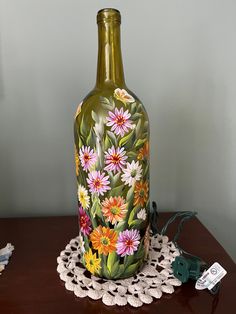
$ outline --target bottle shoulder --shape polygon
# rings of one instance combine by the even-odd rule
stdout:
[[[104,88],[99,88],[95,87],[94,89],[90,91],[79,105],[77,111],[84,111],[88,112],[94,110],[92,111],[98,112],[106,110],[118,108],[120,110],[123,106],[123,110],[135,112],[138,106],[139,111],[144,111],[145,115],[148,115],[143,104],[140,100],[135,93],[125,86],[120,87],[114,86],[107,86]]]

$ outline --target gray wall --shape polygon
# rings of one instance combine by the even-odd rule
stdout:
[[[0,216],[68,215],[76,213],[76,188],[73,158],[73,116],[78,103],[94,85],[96,72],[97,40],[96,12],[101,8],[114,6],[122,12],[122,44],[127,85],[143,100],[150,116],[152,132],[152,198],[158,200],[159,210],[197,210],[202,221],[235,259],[236,217],[236,79],[236,1],[191,0],[107,1],[49,0],[1,0],[0,49],[0,150]]]

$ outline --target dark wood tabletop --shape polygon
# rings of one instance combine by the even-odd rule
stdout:
[[[144,313],[169,314],[173,313],[220,314],[236,314],[236,265],[222,247],[203,225],[195,218],[186,223],[182,232],[179,242],[182,248],[201,257],[211,265],[215,261],[219,262],[228,272],[222,281],[220,292],[217,296],[213,296],[207,291],[197,291],[194,287],[194,282],[189,282],[177,288],[172,295],[166,295],[149,305],[144,305],[140,308],[136,309],[128,305],[124,307],[114,306],[110,307],[106,306],[100,301],[95,301],[88,298],[81,299],[76,297],[73,293],[66,290],[56,270],[57,266],[56,258],[64,248],[71,238],[75,237],[78,233],[77,217],[50,217],[46,218],[18,218],[0,219],[0,248],[10,242],[16,247],[8,265],[0,277],[0,314],[53,314],[112,313]],[[160,213],[159,225],[163,225],[170,214]],[[176,229],[178,223],[174,223],[168,232],[171,237]]]

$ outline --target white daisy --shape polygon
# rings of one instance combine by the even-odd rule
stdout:
[[[83,238],[81,234],[81,232],[78,237],[79,243],[79,247],[82,253],[84,254],[85,250],[84,244],[85,244],[83,240]]]
[[[90,198],[88,194],[88,191],[81,185],[79,185],[78,188],[78,198],[81,205],[84,209],[87,209],[89,207],[90,203]]]
[[[127,165],[125,169],[123,169],[123,173],[121,177],[122,178],[121,180],[126,184],[130,186],[132,186],[136,183],[135,182],[140,180],[142,172],[142,168],[138,161],[136,163],[134,160],[130,163],[127,162],[126,166]]]
[[[140,210],[137,215],[137,218],[142,220],[146,220],[147,215],[146,211],[147,210],[143,208],[143,209]]]

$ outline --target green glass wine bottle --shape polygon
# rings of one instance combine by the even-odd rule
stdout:
[[[95,87],[79,105],[75,117],[74,127],[76,172],[78,185],[78,209],[80,232],[80,244],[82,255],[82,261],[86,268],[94,275],[110,279],[126,278],[133,275],[143,264],[148,251],[149,233],[149,123],[147,114],[140,100],[126,87],[123,69],[120,42],[120,27],[121,19],[120,12],[115,9],[104,9],[99,11],[97,15],[98,33],[98,54],[97,79]]]

